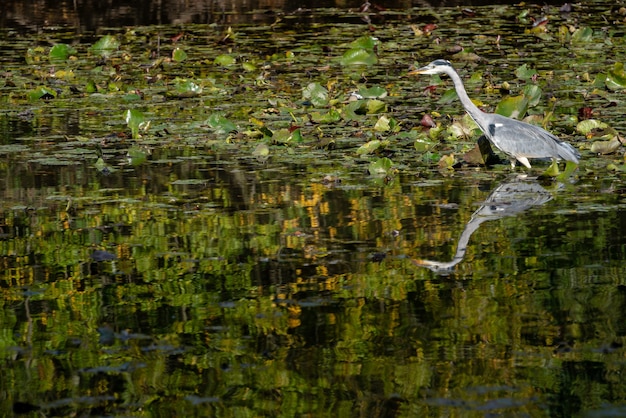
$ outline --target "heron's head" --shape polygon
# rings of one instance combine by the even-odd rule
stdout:
[[[450,70],[452,70],[452,66],[450,62],[442,59],[438,59],[425,66],[412,71],[408,73],[409,75],[422,74],[430,74],[449,73]]]

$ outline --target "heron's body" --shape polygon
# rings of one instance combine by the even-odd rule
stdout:
[[[562,159],[578,164],[580,155],[576,149],[568,143],[562,141],[554,135],[540,127],[497,114],[482,112],[471,100],[467,94],[461,79],[449,62],[444,60],[436,60],[428,65],[412,72],[412,74],[432,74],[443,73],[448,75],[452,80],[459,98],[467,112],[477,124],[491,143],[509,157],[513,168],[517,160],[526,167],[531,168],[528,158],[550,158],[554,160]]]

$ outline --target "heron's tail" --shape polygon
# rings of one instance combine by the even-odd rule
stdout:
[[[579,162],[580,154],[570,143],[560,141],[557,146],[559,159],[560,158],[564,160],[573,162],[577,165]]]

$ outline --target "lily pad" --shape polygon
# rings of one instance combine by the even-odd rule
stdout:
[[[611,140],[605,141],[597,141],[593,142],[590,149],[592,152],[605,155],[606,154],[610,154],[614,152],[622,146],[622,142],[620,140],[618,136],[614,136]]]
[[[220,134],[227,134],[237,130],[237,126],[229,120],[223,115],[219,113],[214,113],[209,116],[206,123],[210,128],[214,130],[215,133]]]
[[[65,61],[72,55],[76,54],[77,51],[72,47],[66,44],[61,43],[59,44],[55,44],[51,49],[49,53],[49,59],[51,63],[57,63]]]
[[[143,112],[137,109],[128,109],[125,114],[125,120],[127,125],[131,130],[131,134],[133,139],[139,138],[139,133],[140,129],[144,126],[145,122],[145,118]]]
[[[384,157],[374,161],[369,164],[368,169],[370,175],[377,177],[383,177],[392,174],[393,163],[388,157]]]
[[[387,90],[382,87],[378,86],[372,86],[374,87],[366,88],[361,88],[358,92],[361,97],[368,99],[378,99],[386,97],[388,93]]]
[[[230,66],[235,64],[236,62],[236,58],[231,55],[227,54],[222,54],[217,56],[214,60],[214,64],[216,65],[223,66]]]
[[[54,90],[41,86],[34,90],[28,91],[27,96],[29,101],[35,101],[41,99],[46,100],[56,98],[57,92]]]
[[[359,147],[356,152],[359,155],[371,154],[372,153],[379,149],[381,145],[381,141],[379,140],[371,140],[364,144]]]
[[[510,96],[506,97],[499,102],[495,109],[495,113],[505,116],[513,118],[520,119],[524,116],[528,108],[529,102],[528,98],[524,95],[517,96]]]
[[[608,71],[606,78],[606,85],[609,89],[614,90],[618,90],[626,88],[626,72],[624,69],[624,64],[620,62],[616,62],[611,70]]]
[[[538,74],[536,70],[527,66],[527,64],[523,64],[523,65],[519,67],[515,70],[515,74],[518,79],[527,81],[530,80]]]
[[[376,64],[378,61],[376,54],[372,51],[362,48],[352,48],[344,53],[339,63],[343,66],[348,66],[363,65],[370,66]]]
[[[577,124],[576,129],[577,132],[583,135],[587,135],[594,130],[599,129],[605,129],[609,127],[606,123],[599,121],[595,119],[588,119],[582,121]]]
[[[172,55],[172,60],[176,62],[181,62],[186,60],[188,56],[187,55],[187,54],[182,48],[178,47],[173,50]]]
[[[304,100],[309,101],[313,106],[318,108],[325,107],[328,103],[329,99],[328,94],[328,90],[319,83],[309,83],[302,91],[302,96]]]
[[[99,55],[105,58],[109,57],[112,53],[119,49],[120,44],[116,37],[111,35],[105,35],[96,42],[90,49],[91,52],[97,55]]]
[[[189,97],[198,95],[203,92],[203,88],[199,84],[192,80],[187,79],[183,79],[177,78],[175,81],[175,86],[176,92],[179,97]]]

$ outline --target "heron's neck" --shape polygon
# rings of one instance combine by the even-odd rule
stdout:
[[[448,74],[452,80],[456,91],[459,98],[467,112],[478,125],[484,130],[479,121],[481,121],[483,112],[476,106],[468,96],[462,81],[460,77],[456,72],[453,71]]]

